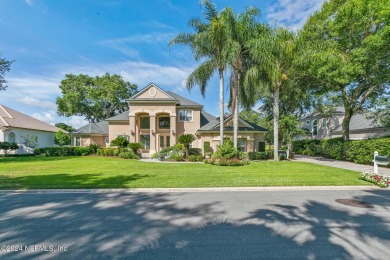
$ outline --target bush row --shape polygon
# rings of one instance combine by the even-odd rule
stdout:
[[[251,160],[267,160],[272,158],[271,153],[269,152],[248,152],[248,158]]]
[[[211,159],[206,159],[205,158],[204,163],[213,165],[224,166],[242,166],[247,165],[251,162],[247,159],[243,159],[241,160],[237,158],[233,158],[229,159],[223,158],[215,159],[217,158],[209,158]]]
[[[190,155],[187,159],[189,160],[187,161],[193,162],[197,162],[195,161],[202,162],[203,162],[203,156],[201,155]]]
[[[355,140],[345,143],[342,138],[336,138],[319,140],[313,139],[299,140],[293,141],[293,152],[297,154],[302,154],[312,156],[321,156],[325,157],[339,160],[343,159],[343,147],[346,146],[346,154],[348,159],[356,163],[365,164],[371,164],[373,157],[374,152],[378,150],[379,155],[386,156],[390,156],[390,137],[384,137],[380,138],[359,140]]]
[[[34,149],[34,154],[37,155],[44,155],[48,157],[61,156],[71,156],[90,155],[94,153],[94,149],[90,147],[82,147],[64,146],[60,146],[58,147],[54,147],[38,148]]]
[[[101,148],[99,149],[98,149],[96,154],[100,156],[108,156],[119,157],[125,159],[139,159],[140,157],[139,155],[133,152],[133,150],[125,148]]]

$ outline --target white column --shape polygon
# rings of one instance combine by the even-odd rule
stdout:
[[[378,174],[378,165],[375,159],[376,156],[378,156],[378,152],[376,150],[374,153],[374,161],[373,159],[374,165],[374,174]]]

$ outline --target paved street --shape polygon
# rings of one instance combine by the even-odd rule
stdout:
[[[148,192],[117,191],[47,192],[43,191],[17,192],[0,192],[0,259],[29,259],[33,257],[41,259],[110,259],[114,258],[153,259],[265,259],[273,258],[302,259],[388,259],[390,254],[390,191],[374,188],[367,188],[363,190],[317,190],[313,188],[304,190],[281,189],[256,191]],[[372,208],[361,208],[344,205],[334,201],[338,199],[352,199],[372,204]]]

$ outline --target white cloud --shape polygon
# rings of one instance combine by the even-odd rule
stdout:
[[[68,125],[70,125],[77,129],[89,123],[89,122],[82,117],[80,116],[73,116],[69,117],[58,117],[56,120],[56,122],[62,122]]]
[[[25,0],[26,3],[30,6],[34,5],[33,4],[33,0]]]
[[[153,83],[167,87],[171,89],[181,88],[185,89],[185,80],[191,72],[193,68],[184,67],[167,66],[139,61],[130,61],[126,62],[121,62],[106,64],[95,63],[82,66],[69,66],[62,68],[61,73],[63,75],[68,73],[79,74],[98,75],[102,75],[106,73],[119,74],[126,80],[138,85],[141,88],[151,83]]]
[[[55,122],[56,112],[52,110],[50,111],[38,113],[33,113],[31,116],[37,119],[50,124],[53,125],[54,125]]]
[[[325,0],[279,0],[272,5],[266,10],[267,13],[266,18],[271,22],[276,21],[292,29],[296,30],[302,27],[311,14],[320,9]]]
[[[45,108],[55,109],[56,108],[56,104],[54,102],[50,101],[39,100],[39,99],[27,96],[25,96],[17,100],[19,101],[19,102],[24,104],[38,107]]]
[[[128,45],[138,43],[147,44],[151,44],[164,42],[168,43],[170,39],[175,35],[171,33],[162,33],[154,32],[147,34],[135,34],[130,36],[119,38],[112,39],[101,41],[97,44],[114,49],[128,56],[133,57],[138,57],[139,55],[138,51]]]

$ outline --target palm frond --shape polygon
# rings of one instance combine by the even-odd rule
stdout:
[[[208,60],[199,66],[188,76],[186,84],[187,89],[190,90],[195,86],[197,85],[201,88],[200,89],[202,96],[205,96],[206,89],[207,83],[212,76],[216,68],[216,64],[215,60]]]

